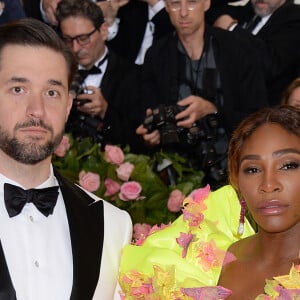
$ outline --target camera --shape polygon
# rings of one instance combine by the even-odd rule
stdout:
[[[84,87],[82,84],[82,80],[80,75],[78,74],[77,74],[71,84],[70,88],[70,92],[73,96],[73,106],[81,106],[87,103],[92,101],[89,99],[77,99],[77,96],[83,94],[88,94],[88,92]]]
[[[72,107],[67,123],[66,127],[66,131],[72,133],[74,137],[81,139],[87,137],[91,137],[94,142],[100,144],[104,143],[104,138],[108,129],[105,129],[103,121],[98,117],[94,117],[88,114],[78,111],[77,107],[85,104],[91,101],[90,99],[77,99],[78,95],[87,93],[82,84],[82,81],[79,74],[77,74],[74,79],[72,83],[70,88],[70,92],[73,96],[73,103]]]
[[[174,118],[177,114],[185,109],[185,107],[177,105],[169,106],[160,105],[160,106],[153,110],[153,114],[145,118],[143,125],[150,133],[156,129],[160,130],[161,142],[162,145],[166,145],[175,143],[179,143],[180,141],[178,133],[178,127],[176,126],[177,120]]]
[[[170,106],[161,105],[154,109],[152,115],[147,117],[144,121],[144,127],[150,132],[158,128],[160,134],[162,147],[177,152],[187,159],[188,166],[194,168],[203,170],[207,181],[213,186],[217,187],[225,183],[227,179],[227,160],[228,138],[225,129],[220,125],[219,115],[215,113],[206,115],[193,124],[191,128],[185,128],[175,125],[179,121],[174,118],[179,112],[183,111],[185,107],[176,105]]]

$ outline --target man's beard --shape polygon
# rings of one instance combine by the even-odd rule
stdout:
[[[64,129],[58,134],[48,141],[43,145],[38,145],[39,138],[36,138],[36,142],[33,137],[32,140],[28,142],[22,142],[16,138],[10,135],[0,127],[0,149],[9,156],[20,163],[33,165],[44,160],[48,157],[52,155],[57,146],[59,145],[61,140],[64,133]],[[53,129],[49,126],[45,124],[42,120],[33,120],[33,119],[26,122],[17,124],[15,127],[15,131],[18,129],[22,128],[38,126],[48,130],[53,134]]]
[[[279,3],[275,5],[270,5],[270,3],[266,2],[263,0],[253,0],[252,3],[254,6],[255,13],[259,16],[263,18],[264,17],[273,13],[277,8],[281,6],[285,1],[283,1],[283,3]],[[267,7],[263,9],[256,7],[254,3],[264,3],[269,5]]]

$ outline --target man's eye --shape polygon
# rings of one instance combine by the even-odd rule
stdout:
[[[14,94],[19,94],[23,92],[24,91],[23,88],[19,87],[14,87],[13,86],[12,91]]]
[[[78,37],[78,40],[81,42],[87,42],[85,41],[89,40],[89,36],[82,36]]]
[[[47,93],[48,96],[52,97],[56,97],[60,94],[56,91],[54,90],[49,90]]]

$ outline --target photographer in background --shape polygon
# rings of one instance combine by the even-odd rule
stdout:
[[[73,108],[67,126],[66,130],[71,132],[76,136],[83,137],[90,136],[98,143],[102,145],[107,144],[119,144],[122,146],[129,144],[134,151],[138,143],[138,138],[135,133],[135,129],[142,115],[138,110],[138,71],[136,66],[130,64],[116,55],[115,53],[108,49],[105,43],[107,36],[107,25],[104,21],[103,15],[99,6],[90,0],[63,0],[57,4],[56,14],[56,18],[58,22],[60,34],[65,43],[71,48],[79,64],[77,80],[72,84],[76,95],[73,104]]]
[[[251,55],[251,46],[240,41],[231,33],[220,29],[205,26],[204,15],[210,5],[210,0],[165,0],[165,6],[176,32],[168,35],[153,44],[146,54],[142,75],[142,99],[145,109],[149,107],[145,124],[139,126],[136,131],[154,151],[159,147],[185,155],[193,167],[203,169],[207,176],[206,181],[215,187],[226,182],[226,162],[227,140],[226,135],[230,134],[237,124],[248,114],[267,105],[264,81],[255,56]],[[162,143],[162,136],[168,135],[173,113],[173,121],[179,132],[179,141],[174,141],[168,145]],[[197,133],[191,144],[190,138],[195,129]],[[152,114],[153,126],[149,129]],[[163,123],[159,120],[163,116]],[[206,136],[202,136],[203,131]]]

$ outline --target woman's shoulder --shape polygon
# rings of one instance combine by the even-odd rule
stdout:
[[[233,243],[232,243],[228,249],[228,253],[229,252],[235,256],[237,260],[242,260],[246,258],[248,261],[252,256],[253,258],[254,246],[254,242],[256,238],[256,235],[252,235],[244,238]]]

